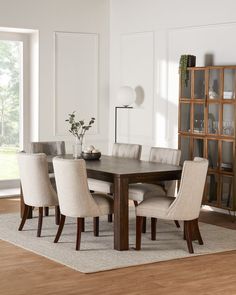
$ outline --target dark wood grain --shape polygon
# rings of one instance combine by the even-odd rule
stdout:
[[[99,235],[99,217],[94,217],[93,220],[93,224],[94,236],[98,237]]]
[[[39,211],[38,222],[37,237],[40,237],[41,235],[42,226],[43,220],[43,207],[39,207]]]
[[[23,199],[23,192],[21,184],[20,187],[20,201],[21,199],[20,206],[20,212],[21,218],[23,218],[25,210],[25,206],[26,206]],[[32,219],[33,215],[32,211],[32,207],[28,207],[27,219]]]
[[[115,177],[114,182],[114,249],[119,250],[128,250],[129,248],[129,240],[128,217],[128,178],[124,177]]]

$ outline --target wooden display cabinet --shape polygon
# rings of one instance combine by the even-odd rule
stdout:
[[[195,156],[204,157],[209,160],[209,166],[208,173],[204,195],[203,203],[212,206],[235,211],[236,207],[235,154],[235,126],[236,84],[236,66],[213,66],[211,67],[194,67],[188,68],[189,74],[189,81],[186,83],[180,79],[179,102],[179,148],[182,152],[181,163],[185,160],[193,159]]]

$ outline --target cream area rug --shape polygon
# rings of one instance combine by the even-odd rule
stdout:
[[[142,251],[134,251],[135,241],[135,220],[134,211],[130,209],[130,250],[120,252],[113,249],[113,224],[107,222],[107,215],[100,219],[100,237],[93,237],[93,227],[92,218],[87,218],[85,226],[86,232],[82,233],[81,242],[81,251],[75,251],[76,223],[76,219],[67,218],[61,238],[57,244],[53,243],[57,228],[54,221],[54,216],[45,217],[43,221],[42,237],[36,238],[37,218],[27,220],[23,232],[17,230],[20,222],[20,218],[19,214],[4,214],[0,215],[0,239],[4,240],[52,260],[84,273],[90,273],[132,266],[174,259],[189,257],[195,255],[201,255],[232,250],[236,250],[236,231],[208,224],[200,223],[200,229],[204,242],[203,246],[193,243],[195,254],[191,255],[188,252],[186,243],[183,239],[182,224],[180,229],[176,228],[174,222],[158,220],[157,227],[157,241],[152,241],[150,237],[150,223],[147,224],[147,233],[142,235]]]

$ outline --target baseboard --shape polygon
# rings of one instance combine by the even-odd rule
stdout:
[[[6,189],[0,189],[0,198],[6,198],[19,197],[20,195],[20,188],[8,188]]]

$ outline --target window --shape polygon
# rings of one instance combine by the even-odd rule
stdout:
[[[16,153],[23,148],[24,144],[23,144],[26,131],[24,127],[23,117],[28,116],[28,111],[25,113],[24,103],[28,96],[27,90],[28,88],[28,61],[29,57],[28,50],[28,35],[22,33],[0,32],[0,188],[5,188],[15,186],[19,177]]]

